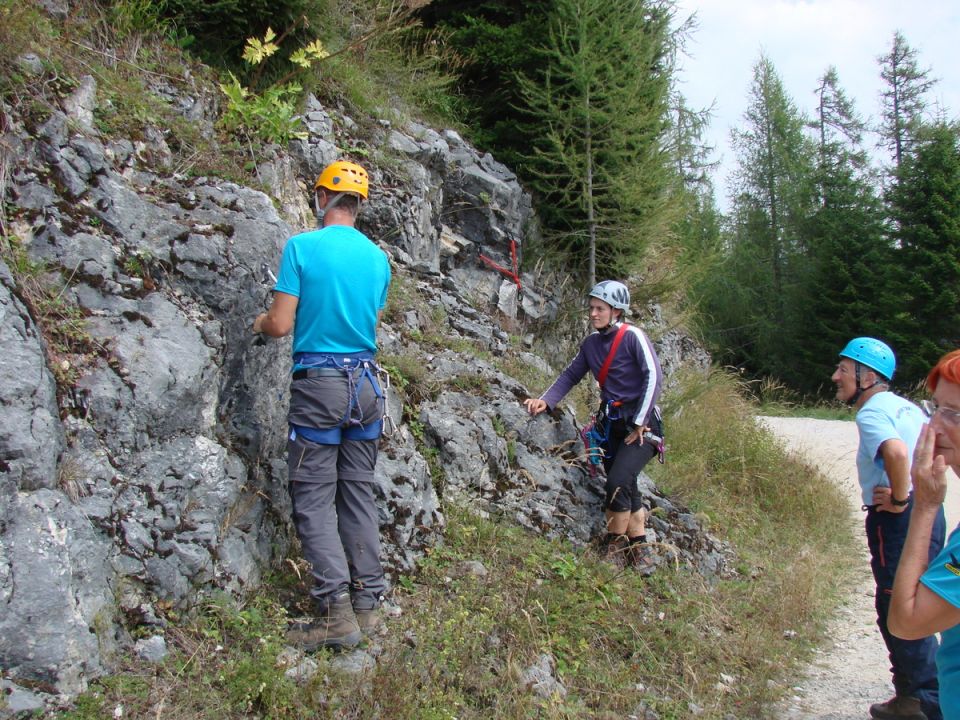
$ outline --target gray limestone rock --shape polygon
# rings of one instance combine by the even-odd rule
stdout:
[[[23,491],[55,487],[57,483],[57,464],[64,447],[64,433],[59,421],[54,378],[48,367],[43,339],[27,310],[12,292],[13,281],[8,267],[0,260],[0,348],[0,395],[4,409],[0,416],[0,476]]]
[[[243,598],[293,546],[285,461],[291,338],[267,341],[251,334],[251,319],[271,301],[272,279],[288,236],[315,225],[309,201],[314,180],[325,165],[340,156],[360,124],[308,97],[303,119],[306,138],[265,153],[256,190],[217,178],[177,176],[167,131],[148,126],[142,138],[101,138],[90,129],[78,135],[96,104],[95,84],[88,83],[31,135],[12,111],[8,144],[15,149],[5,199],[16,211],[16,230],[30,259],[65,286],[58,299],[76,308],[89,351],[71,358],[80,379],[57,389],[42,329],[20,299],[16,274],[0,262],[0,398],[0,664],[12,682],[44,683],[69,696],[110,668],[116,650],[133,646],[128,629],[141,624],[157,636],[141,649],[150,662],[162,662],[163,607],[188,608],[219,591]],[[582,462],[576,420],[568,410],[530,419],[520,402],[535,392],[494,366],[512,334],[535,336],[551,360],[572,354],[583,324],[554,323],[567,300],[557,284],[524,273],[509,278],[536,226],[530,198],[509,169],[471,148],[455,131],[386,123],[367,142],[377,143],[391,160],[371,169],[371,191],[357,224],[390,255],[396,287],[414,288],[397,315],[380,326],[381,352],[412,357],[425,374],[428,391],[414,397],[395,387],[388,405],[398,431],[383,440],[375,475],[384,564],[390,578],[413,572],[424,551],[443,540],[445,502],[463,502],[481,513],[496,513],[543,535],[586,545],[602,526],[602,479],[591,477]],[[676,507],[649,482],[642,485],[647,502],[662,514],[650,522],[667,561],[686,562],[706,574],[725,571],[724,551],[683,508]],[[157,96],[208,130],[217,102],[186,72],[183,84],[154,80]],[[665,330],[658,346],[669,372],[700,350],[683,334]],[[522,360],[549,373],[551,365],[530,351]],[[433,337],[473,353],[438,349]],[[363,672],[375,658],[365,654],[352,671]]]

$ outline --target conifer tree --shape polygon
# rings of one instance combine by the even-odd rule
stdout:
[[[878,307],[889,307],[894,298],[890,274],[892,253],[884,233],[882,204],[875,190],[865,148],[862,143],[865,124],[840,86],[835,68],[830,67],[820,79],[817,93],[819,101],[814,125],[818,136],[816,180],[818,206],[807,226],[808,264],[803,282],[807,312],[800,316],[797,331],[805,340],[800,346],[797,387],[810,394],[827,385],[826,394],[832,395],[827,378],[832,368],[830,361],[850,337],[860,335],[886,335],[883,313],[878,313]]]
[[[703,284],[715,270],[715,264],[722,259],[720,227],[721,216],[717,208],[710,172],[718,164],[710,159],[713,148],[704,142],[704,134],[710,120],[710,110],[691,110],[682,94],[674,91],[671,112],[672,118],[669,149],[673,159],[676,186],[671,196],[678,212],[674,233],[678,250],[677,269],[683,276],[676,281],[694,306],[699,306]]]
[[[930,76],[930,70],[919,68],[917,51],[910,47],[904,35],[898,31],[894,35],[890,52],[877,58],[881,65],[881,76],[885,84],[882,94],[882,117],[879,131],[882,137],[882,143],[891,153],[895,167],[900,167],[904,156],[909,150],[926,107],[925,94],[938,82]]]
[[[916,136],[913,152],[905,155],[889,199],[890,212],[896,228],[894,237],[899,247],[897,267],[900,280],[897,287],[899,297],[887,309],[895,320],[891,326],[891,333],[901,350],[900,375],[905,382],[917,384],[942,353],[960,346],[960,130],[955,123],[940,121],[925,128]]]
[[[471,140],[485,150],[493,151],[499,160],[523,174],[522,159],[540,130],[527,111],[514,78],[518,67],[532,74],[541,70],[544,57],[538,50],[547,42],[548,15],[552,4],[551,0],[433,0],[418,10],[417,15],[429,32],[441,31],[448,46],[455,49],[456,64],[448,68],[457,77],[456,88],[462,102],[461,112],[464,122],[470,126]]]
[[[738,153],[738,168],[735,173],[730,256],[726,263],[732,275],[714,297],[725,316],[722,321],[728,333],[737,332],[735,354],[729,359],[745,363],[752,371],[789,380],[795,373],[800,338],[796,334],[798,316],[804,312],[802,275],[807,247],[804,233],[814,202],[814,146],[804,134],[804,119],[785,91],[771,60],[762,55],[755,67],[748,108],[745,114],[746,128],[733,132],[733,144]]]
[[[605,276],[625,277],[638,265],[651,238],[661,235],[669,224],[669,161],[665,139],[669,121],[668,103],[673,61],[670,3],[635,0],[613,3],[606,0],[556,0],[549,28],[550,39],[543,51],[543,72],[519,77],[522,94],[542,130],[528,159],[528,176],[540,194],[540,207],[546,223],[558,241],[586,271],[584,279],[588,285],[596,281],[598,270]]]

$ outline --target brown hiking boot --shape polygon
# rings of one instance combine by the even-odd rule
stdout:
[[[629,545],[626,551],[627,561],[628,566],[638,572],[642,575],[647,576],[653,573],[657,565],[657,558],[653,549],[649,543],[643,543],[637,542]]]
[[[629,539],[624,535],[619,535],[607,540],[603,553],[603,559],[620,569],[627,567],[629,563]]]
[[[871,705],[869,710],[871,717],[880,720],[927,720],[927,715],[922,711],[920,701],[916,698],[908,696],[895,696],[888,701]]]
[[[331,600],[325,612],[310,623],[295,623],[287,632],[287,641],[311,653],[322,647],[337,649],[352,648],[360,642],[361,633],[357,618],[352,608],[349,594],[342,593]]]
[[[369,637],[379,634],[379,631],[384,627],[383,614],[379,608],[372,608],[370,609],[355,609],[355,615],[360,629],[363,635]]]

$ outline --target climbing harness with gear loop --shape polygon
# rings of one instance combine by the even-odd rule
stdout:
[[[664,439],[661,435],[657,435],[648,430],[643,435],[644,441],[648,442],[656,448],[658,460],[659,464],[664,464],[665,460],[665,443]],[[662,429],[662,418],[659,407],[654,407],[654,416]]]
[[[384,436],[391,437],[397,428],[389,412],[388,393],[390,386],[389,374],[376,364],[371,353],[361,353],[343,356],[321,353],[299,353],[293,357],[297,368],[292,374],[293,381],[317,377],[341,377],[347,379],[347,405],[343,416],[335,426],[327,428],[316,428],[290,423],[290,439],[295,440],[298,435],[312,442],[325,445],[339,445],[344,440],[374,440]],[[360,400],[360,390],[363,382],[369,382],[382,411],[375,420],[365,419]]]

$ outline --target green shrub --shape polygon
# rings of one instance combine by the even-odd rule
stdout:
[[[162,21],[178,29],[191,53],[213,66],[231,71],[245,81],[253,69],[241,61],[243,49],[248,37],[261,37],[269,27],[286,29],[289,50],[281,54],[276,65],[281,66],[293,50],[310,42],[328,26],[333,3],[320,0],[166,0],[156,4],[161,10]],[[116,5],[139,5],[145,0],[117,0]]]

